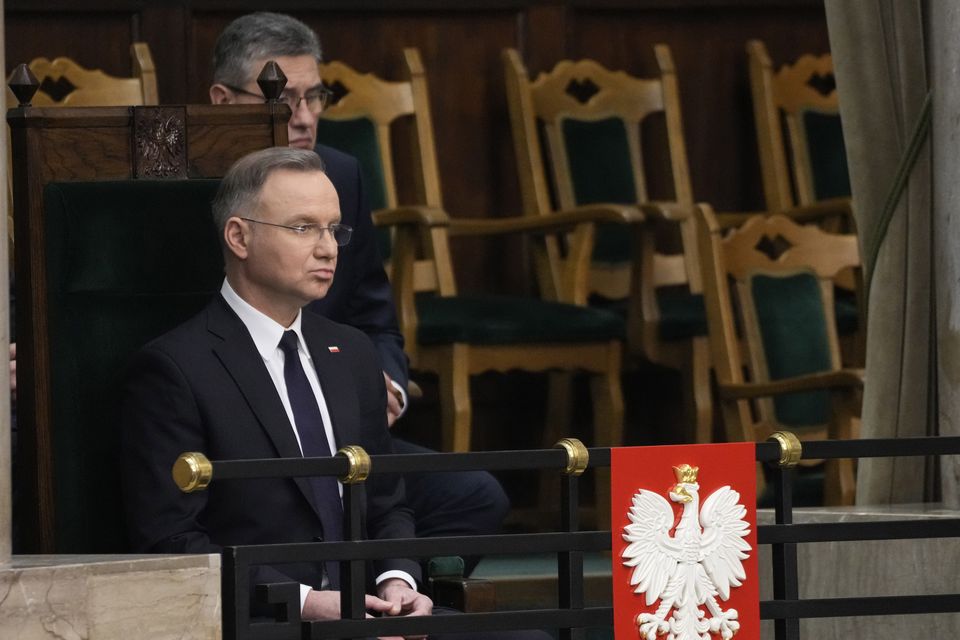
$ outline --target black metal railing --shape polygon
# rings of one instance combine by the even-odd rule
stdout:
[[[557,470],[561,475],[561,503],[557,533],[415,539],[360,541],[360,505],[364,483],[344,484],[345,541],[229,547],[223,553],[223,602],[224,636],[227,640],[278,638],[347,638],[516,629],[559,629],[561,640],[582,640],[586,628],[612,626],[613,607],[584,607],[583,553],[611,550],[611,531],[580,531],[579,512],[580,477],[565,449],[374,456],[371,460],[372,472],[499,470]],[[558,604],[557,608],[409,618],[400,617],[364,619],[364,565],[368,560],[398,557],[424,558],[442,555],[524,554],[556,552],[558,565]],[[792,490],[794,470],[781,464],[784,451],[778,442],[757,443],[755,460],[772,465],[775,494],[775,525],[758,525],[758,543],[772,545],[773,600],[760,602],[760,619],[774,620],[776,640],[799,640],[800,619],[810,618],[960,612],[960,594],[799,599],[797,544],[815,542],[960,537],[960,517],[919,520],[793,524]],[[258,586],[258,597],[276,606],[277,620],[251,620],[249,573],[251,566],[332,559],[341,561],[342,620],[301,622],[299,618],[299,588],[295,585]],[[803,442],[802,459],[960,455],[960,436],[901,439]],[[212,462],[212,480],[335,475],[344,478],[355,469],[345,456],[332,458],[220,461]],[[610,466],[609,448],[589,449],[589,468]]]

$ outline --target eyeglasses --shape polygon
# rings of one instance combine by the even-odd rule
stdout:
[[[312,240],[315,244],[321,240],[325,231],[330,233],[332,237],[338,246],[346,246],[349,242],[352,236],[352,227],[341,224],[333,224],[326,226],[322,226],[315,224],[306,224],[294,226],[268,222],[245,217],[241,217],[240,219],[253,223],[266,225],[290,230],[299,238]]]
[[[296,96],[288,94],[281,94],[279,99],[290,107],[291,111],[295,111],[299,108],[301,103],[305,103],[309,111],[318,114],[327,106],[333,93],[329,88],[322,85],[309,90],[303,96]],[[265,100],[265,96],[235,86],[224,84],[223,86],[235,93]]]

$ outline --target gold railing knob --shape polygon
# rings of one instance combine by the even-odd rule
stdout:
[[[787,431],[777,431],[769,436],[768,441],[775,441],[780,445],[781,453],[780,458],[778,462],[779,466],[786,468],[792,468],[797,466],[802,456],[802,444],[794,433]]]
[[[340,477],[340,481],[344,484],[352,484],[364,482],[369,475],[371,467],[371,461],[370,457],[362,447],[355,445],[349,445],[338,450],[337,455],[341,455],[347,458],[350,466],[346,475]]]
[[[197,452],[188,452],[180,455],[174,464],[172,470],[173,480],[183,493],[188,493],[205,489],[209,484],[212,478],[213,472],[212,464],[204,454]]]
[[[554,445],[554,448],[562,448],[566,451],[568,458],[567,464],[564,473],[568,475],[578,476],[583,474],[589,463],[589,453],[585,445],[579,440],[575,438],[563,438]]]

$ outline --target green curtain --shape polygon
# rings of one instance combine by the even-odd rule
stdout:
[[[935,311],[933,300],[932,171],[930,142],[925,141],[887,225],[883,220],[884,206],[901,160],[907,150],[929,88],[925,49],[925,19],[922,0],[826,0],[825,4],[842,117],[854,205],[864,257],[876,255],[869,296],[866,374],[861,437],[908,437],[938,434]],[[937,498],[934,465],[920,458],[862,459],[858,471],[857,501],[860,505],[917,502]]]

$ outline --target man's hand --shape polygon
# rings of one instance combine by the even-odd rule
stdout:
[[[401,414],[403,408],[402,401],[402,395],[394,385],[390,376],[385,372],[383,372],[387,393],[387,415],[388,427],[392,427]]]
[[[378,594],[383,600],[392,603],[392,608],[383,614],[390,616],[426,616],[432,614],[433,603],[431,599],[411,588],[407,582],[399,578],[389,578],[378,585]],[[406,636],[407,640],[413,640],[426,637],[422,636]]]
[[[302,612],[302,620],[327,620],[340,619],[340,612],[341,600],[339,591],[325,590],[310,590],[307,595]],[[395,603],[367,594],[365,598],[365,609],[370,612],[379,613],[385,615],[397,615],[390,612],[398,608]],[[368,612],[367,617],[373,617]]]

